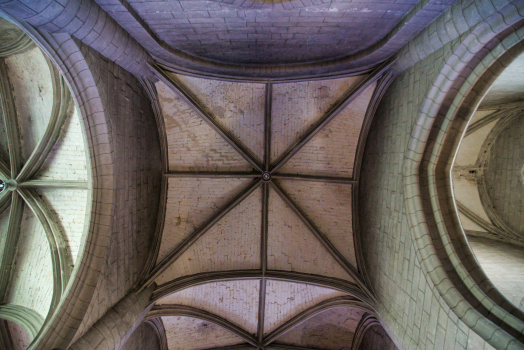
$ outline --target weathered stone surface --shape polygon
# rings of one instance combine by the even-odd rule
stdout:
[[[49,67],[40,49],[35,47],[29,51],[8,57],[6,61],[9,71],[9,77],[13,90],[15,98],[15,103],[21,140],[22,156],[23,160],[27,160],[42,137],[45,131],[50,118],[53,100],[53,88],[50,74]]]
[[[288,332],[278,339],[278,342],[291,345],[321,349],[325,349],[350,350],[352,343],[355,330],[364,312],[358,309],[344,307],[327,310],[307,320]]]
[[[24,306],[37,312],[44,318],[48,313],[53,293],[53,270],[48,240],[45,232],[39,220],[27,206],[25,206],[20,231],[20,237],[18,243],[18,250],[15,260],[16,264],[11,279],[9,293],[7,299],[7,303]]]
[[[317,121],[326,113],[329,109],[344,93],[357,84],[361,77],[346,78],[329,80],[275,84],[273,88],[272,115],[272,136],[271,160],[274,161],[279,157],[292,145],[299,140],[302,135]]]
[[[159,82],[156,86],[159,94],[159,100],[164,116],[168,143],[169,169],[174,170],[240,171],[251,170],[251,166],[230,146],[185,102],[181,99],[163,83]]]
[[[269,198],[268,253],[268,269],[295,271],[334,277],[343,279],[352,280],[348,273],[337,262],[321,244],[309,229],[292,211],[272,189]]]
[[[263,161],[264,143],[264,120],[265,88],[265,84],[240,83],[196,78],[178,74],[174,75],[211,115],[218,123],[224,127],[261,162]]]
[[[257,327],[258,304],[259,298],[259,287],[260,283],[257,279],[247,281],[230,281],[210,283],[189,288],[173,294],[159,300],[156,304],[175,304],[191,306],[200,309],[213,313],[239,326],[252,333],[256,333]]]
[[[284,173],[291,173],[335,176],[352,177],[356,151],[360,136],[363,120],[376,84],[374,83],[364,91],[337,116],[316,135],[295,155],[284,165],[280,171]]]
[[[197,319],[186,317],[162,317],[166,331],[168,345],[170,350],[199,350],[205,348],[210,348],[214,346],[223,346],[225,347],[244,343],[244,340],[238,337],[218,326],[208,322]]]
[[[344,257],[352,264],[356,267],[356,262],[352,224],[352,185],[286,180],[280,180],[282,186],[290,196],[300,207],[316,225],[320,231],[324,234]]]
[[[179,277],[203,272],[248,269],[260,269],[261,206],[261,190],[257,190],[248,197],[218,222],[196,242],[156,280],[159,285]]]
[[[182,240],[194,231],[207,220],[245,187],[252,181],[248,179],[193,179],[171,178],[169,181],[169,187],[167,195],[167,203],[165,223],[159,255],[157,261],[159,262],[178,246]]]
[[[266,334],[270,332],[299,313],[325,300],[344,295],[344,293],[329,289],[305,284],[292,283],[280,281],[268,280],[266,287],[266,301],[265,312],[264,333]]]
[[[84,140],[84,133],[80,124],[79,113],[76,107],[73,114],[67,119],[62,129],[60,136],[47,159],[42,166],[41,170],[36,174],[35,178],[45,180],[76,180],[87,181],[88,177],[86,153],[86,146]]]

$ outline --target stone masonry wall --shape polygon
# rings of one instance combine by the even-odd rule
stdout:
[[[484,341],[461,322],[440,296],[421,265],[420,256],[417,256],[414,238],[410,228],[405,204],[403,175],[404,157],[410,135],[431,86],[447,60],[465,35],[449,43],[402,73],[394,82],[384,97],[374,118],[367,141],[362,167],[361,181],[360,211],[361,234],[366,265],[374,289],[380,302],[377,308],[388,332],[399,348],[406,349],[492,349]]]
[[[75,338],[80,336],[110,308],[131,290],[136,282],[148,256],[157,218],[161,178],[161,164],[158,134],[154,117],[150,103],[137,79],[128,72],[85,45],[77,42],[90,66],[98,88],[106,114],[110,120],[110,124],[98,126],[108,128],[113,140],[113,147],[110,151],[115,162],[116,211],[113,218],[113,225],[110,249],[106,254],[106,261],[88,310]]]
[[[358,350],[397,350],[397,348],[393,342],[389,337],[382,327],[378,326],[374,326],[367,330],[363,338],[360,346]]]
[[[135,331],[131,337],[127,341],[122,348],[122,350],[160,350],[160,344],[157,336],[152,326],[147,323],[142,323]]]

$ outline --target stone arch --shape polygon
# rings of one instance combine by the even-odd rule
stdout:
[[[522,17],[513,5],[508,5],[475,28],[454,51],[431,88],[412,132],[405,158],[404,175],[404,194],[412,233],[416,241],[416,247],[428,275],[443,299],[458,317],[485,340],[496,348],[521,348],[524,331],[524,314],[508,302],[489,281],[475,260],[462,232],[458,227],[454,209],[450,201],[452,194],[446,176],[450,166],[450,155],[454,153],[469,117],[487,90],[490,84],[516,52],[522,50]]]

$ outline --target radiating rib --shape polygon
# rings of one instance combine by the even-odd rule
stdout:
[[[375,315],[375,311],[368,305],[360,301],[350,297],[336,297],[322,302],[300,313],[280,326],[264,337],[263,345],[266,346],[281,336],[305,321],[327,310],[339,307],[348,307],[357,308]]]
[[[291,180],[304,181],[321,182],[332,183],[349,184],[353,184],[357,183],[356,179],[344,177],[322,176],[313,175],[291,174],[273,174],[270,176],[274,179],[280,179]]]
[[[212,323],[232,333],[256,347],[258,343],[254,337],[248,332],[240,327],[217,315],[194,307],[182,305],[158,305],[153,307],[144,320],[146,320],[158,317],[173,316],[191,317]]]
[[[43,227],[47,237],[49,245],[52,260],[54,283],[53,297],[51,304],[51,311],[59,303],[61,295],[64,291],[70,276],[72,268],[71,263],[71,256],[68,247],[67,240],[63,235],[54,218],[49,211],[49,210],[40,197],[36,195],[30,189],[19,188],[18,191],[29,207],[39,220]]]
[[[236,172],[214,171],[169,171],[163,175],[167,177],[178,178],[252,178],[261,177],[260,173],[256,172]]]
[[[275,172],[279,169],[304,146],[310,140],[328,124],[368,87],[372,84],[389,68],[393,61],[386,61],[378,67],[361,82],[344,96],[340,101],[330,108],[326,114],[316,123],[296,142],[280,157],[275,162],[271,169],[271,172]]]
[[[5,180],[11,179],[11,173],[9,164],[4,159],[0,158],[0,178],[2,178]]]
[[[261,179],[257,179],[244,189],[223,207],[213,215],[190,235],[181,242],[175,250],[174,250],[161,261],[159,265],[157,265],[144,285],[141,289],[142,289],[154,282],[154,280],[182,255],[185,251],[222,218],[258,188],[262,181]]]
[[[270,165],[271,153],[271,129],[272,97],[272,83],[268,82],[266,85],[265,106],[264,137],[264,170],[269,171]]]
[[[223,281],[244,280],[253,280],[262,279],[263,275],[261,270],[233,270],[229,271],[217,271],[200,273],[181,277],[165,283],[157,287],[151,298],[151,303],[155,302],[164,297],[188,288],[208,283]],[[370,304],[373,302],[357,285],[348,281],[331,277],[310,274],[298,272],[275,270],[267,270],[265,276],[268,279],[296,283],[307,284],[337,290],[352,296]]]
[[[327,250],[330,254],[339,264],[355,281],[360,288],[367,293],[369,297],[373,298],[373,296],[364,283],[356,268],[351,265],[341,254],[329,240],[316,226],[288,195],[280,186],[277,182],[273,181],[271,183],[272,187],[293,212],[300,218],[302,222],[306,225],[319,241]]]
[[[18,183],[18,187],[23,188],[59,188],[80,189],[88,189],[88,181],[64,180],[30,180],[24,182]]]
[[[16,178],[18,182],[22,182],[33,177],[38,171],[47,158],[53,147],[58,139],[61,130],[70,113],[68,111],[71,99],[70,94],[63,79],[58,71],[46,56],[52,79],[53,89],[53,104],[50,119],[44,134],[29,158]]]
[[[194,98],[182,88],[182,86],[171,77],[166,74],[162,69],[155,65],[150,65],[150,66],[160,80],[162,80],[174,92],[183,100],[211,127],[230,145],[250,164],[258,171],[262,171],[262,167],[258,163],[242,145],[238,142],[235,139],[225,128],[215,121],[213,117],[202,108]]]
[[[31,342],[35,338],[44,324],[44,320],[42,316],[37,312],[31,309],[27,308],[23,306],[12,304],[8,304],[6,305],[0,305],[0,318],[8,320],[17,324],[23,328],[27,333]]]
[[[4,190],[1,194],[0,192],[0,214],[2,214],[10,206],[12,197],[12,192],[8,190]]]
[[[157,337],[159,342],[160,348],[159,350],[169,350],[168,345],[166,334],[166,331],[162,320],[160,317],[156,318],[155,318],[145,321],[147,323],[152,327]]]
[[[18,174],[21,168],[22,163],[20,143],[20,139],[18,129],[18,124],[15,104],[14,103],[14,99],[7,71],[5,60],[0,58],[0,101],[4,117],[4,121],[7,137],[9,152],[9,156],[10,172],[11,178],[15,178]]]
[[[17,246],[20,234],[20,229],[22,217],[23,216],[24,204],[22,199],[17,192],[5,191],[12,193],[12,197],[7,231],[4,245],[2,248],[2,259],[0,263],[0,303],[4,303],[8,294],[8,286],[14,264],[15,255],[17,250]]]
[[[258,320],[257,329],[257,339],[259,343],[262,343],[263,339],[264,332],[265,314],[265,307],[266,301],[265,303],[266,295],[266,288],[267,282],[265,278],[260,279],[259,298]]]

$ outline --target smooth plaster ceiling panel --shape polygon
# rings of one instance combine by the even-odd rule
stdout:
[[[174,178],[169,178],[168,183],[166,210],[164,229],[162,237],[162,241],[157,261],[160,261],[180,243],[185,237],[191,233],[207,220],[250,183],[253,179],[238,179]]]
[[[330,289],[306,284],[294,283],[271,280],[267,280],[266,289],[264,328],[264,334],[268,334],[276,328],[301,312],[314,306],[323,301],[345,295],[344,293]]]
[[[227,130],[256,157],[259,161],[263,161],[264,143],[265,85],[261,84],[229,82],[207,79],[196,78],[188,76],[173,74],[200,103],[211,115],[215,120]]]
[[[273,85],[272,115],[271,136],[272,140],[271,147],[271,161],[273,162],[285,152],[292,145],[299,140],[302,135],[317,121],[326,114],[330,107],[338,100],[342,97],[344,93],[357,84],[364,77],[352,77],[346,78],[328,80],[278,84]]]
[[[84,228],[88,191],[84,190],[51,188],[41,189],[36,190],[38,194],[44,201],[50,210],[50,213],[56,218],[60,228],[67,238],[68,243],[72,258],[73,263],[75,263],[81,245]]]
[[[14,347],[15,348],[11,350],[24,350],[28,349],[28,348],[31,343],[31,341],[26,331],[19,325],[15,323],[10,321],[6,321],[9,329],[10,335],[12,339]]]
[[[27,160],[44,134],[51,115],[53,99],[53,89],[50,70],[48,65],[41,51],[37,47],[23,53],[11,56],[5,59],[9,72],[9,77],[13,91],[14,99],[17,112],[21,143],[21,154],[23,159]]]
[[[497,120],[485,125],[471,134],[465,136],[462,140],[453,165],[456,166],[474,166],[479,156],[479,154],[485,140],[495,125],[497,124],[498,120]]]
[[[289,195],[315,224],[320,231],[324,234],[344,257],[355,267],[357,266],[354,247],[352,223],[352,185],[348,184],[297,181],[293,180],[280,180],[281,185]]]
[[[20,235],[18,243],[18,251],[14,260],[16,263],[11,280],[10,289],[7,301],[9,303],[24,306],[37,312],[44,318],[47,316],[53,292],[53,274],[52,263],[48,240],[45,232],[40,222],[27,205],[25,205],[20,230]]]
[[[321,244],[309,229],[282,200],[273,190],[270,190],[269,200],[268,245],[268,269],[273,270],[280,270],[300,272],[338,278],[353,281],[346,271],[337,262]]]
[[[217,315],[237,325],[251,333],[256,333],[257,329],[258,315],[259,291],[260,282],[257,280],[238,280],[234,281],[227,281],[209,283],[188,288],[158,300],[157,304],[173,304],[191,306]]]
[[[71,116],[66,121],[62,129],[59,137],[48,157],[34,178],[45,180],[73,180],[88,181],[86,150],[82,128],[80,124],[80,114],[75,107]]]
[[[311,348],[331,350],[350,350],[352,343],[355,331],[362,317],[365,312],[356,308],[342,307],[327,310],[307,320],[277,339],[278,343]]]
[[[337,116],[316,135],[295,155],[279,170],[283,173],[296,173],[301,174],[324,175],[351,177],[353,173],[354,162],[361,129],[365,114],[376,85],[376,82],[365,90],[353,101]]]
[[[158,82],[156,86],[160,105],[163,113],[167,137],[169,169],[181,171],[199,170],[216,171],[248,171],[253,168],[228,144],[185,102],[180,98],[162,82]]]
[[[216,325],[212,323],[193,318],[176,316],[170,316],[168,317],[162,317],[162,319],[166,333],[167,341],[169,350],[198,350],[217,347],[225,347],[244,343],[244,340]]]
[[[203,272],[248,269],[260,269],[261,209],[262,205],[261,198],[262,192],[259,188],[219,221],[197,241],[156,280],[157,284],[161,284],[185,275],[190,275]]]

